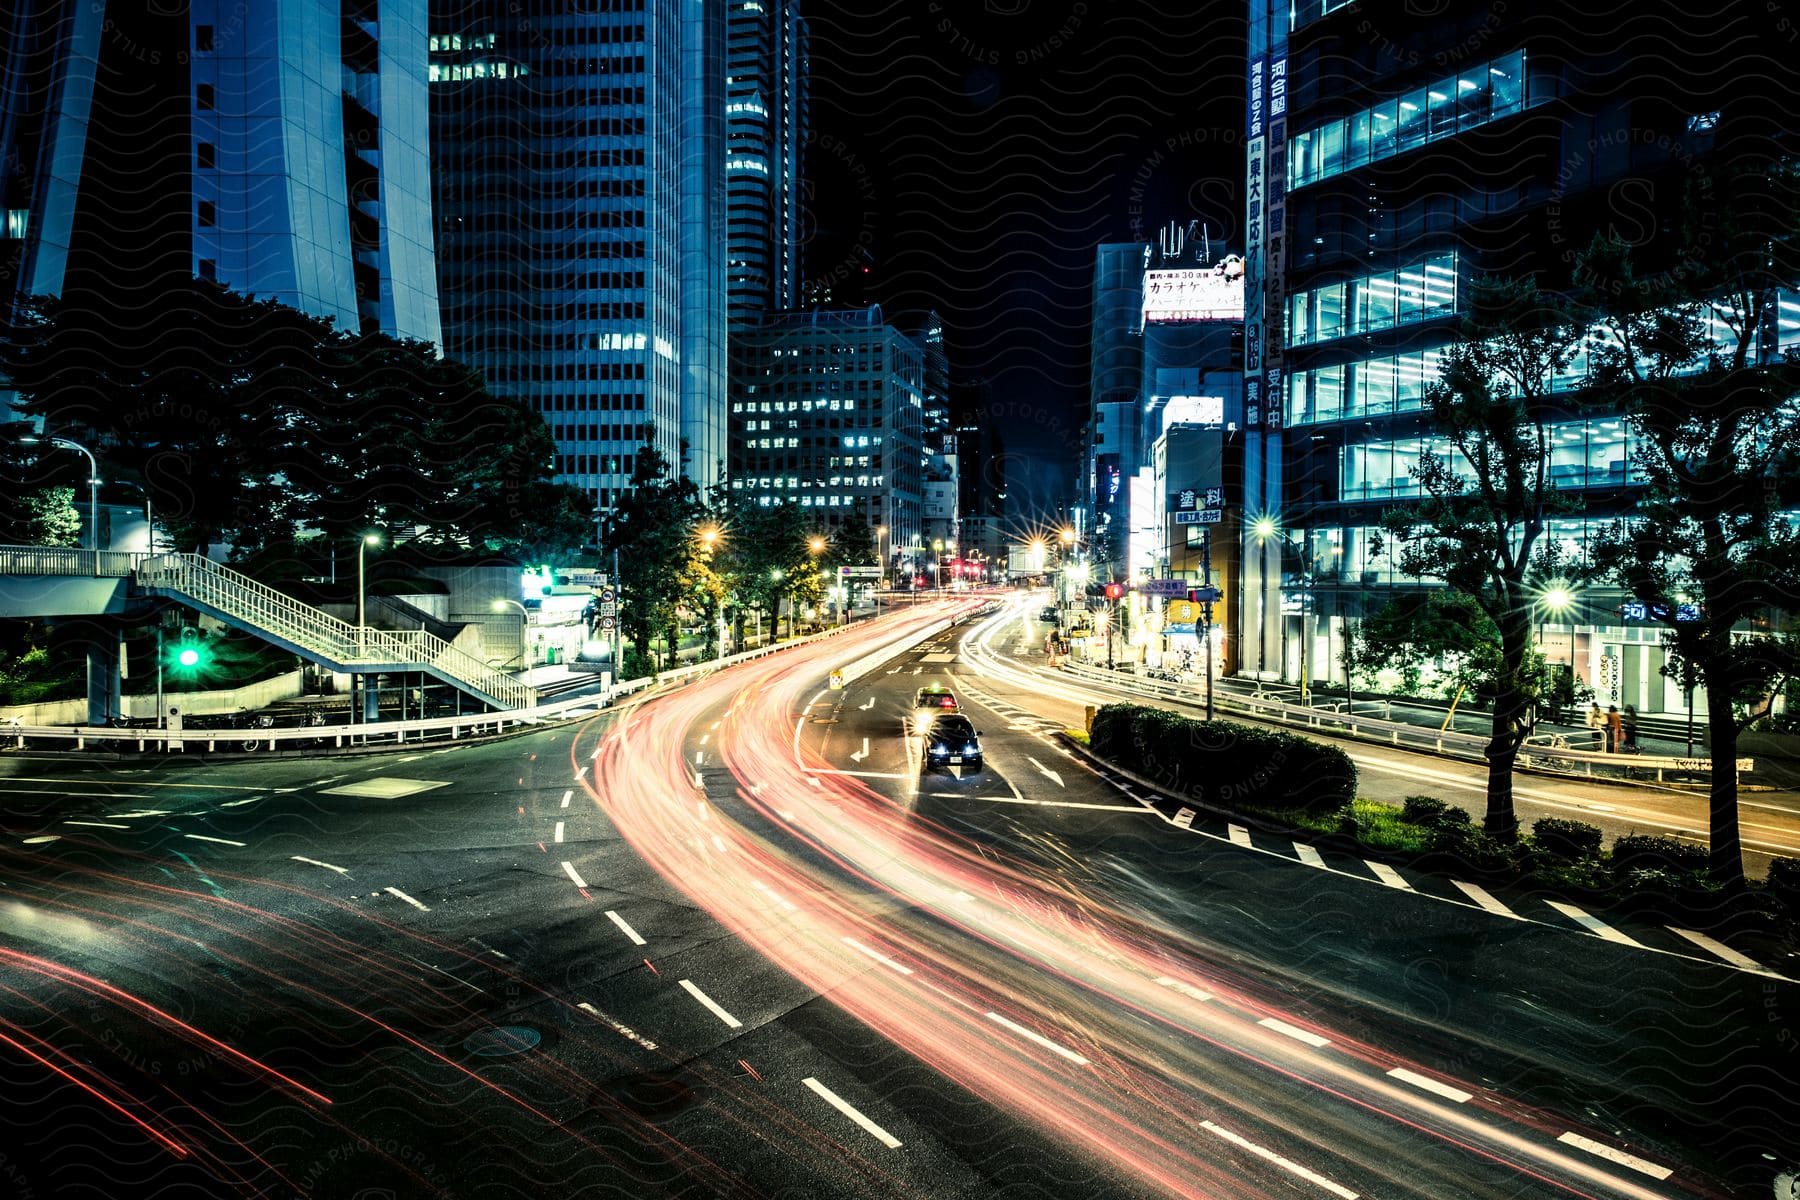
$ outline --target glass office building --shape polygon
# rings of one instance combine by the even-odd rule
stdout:
[[[1271,519],[1244,532],[1246,606],[1257,596],[1266,614],[1260,635],[1281,652],[1265,675],[1342,682],[1344,631],[1397,593],[1425,582],[1404,576],[1373,534],[1385,509],[1421,495],[1414,469],[1431,453],[1468,472],[1426,413],[1425,395],[1455,339],[1476,278],[1534,275],[1548,288],[1568,286],[1570,265],[1595,231],[1614,228],[1655,258],[1691,173],[1731,136],[1766,137],[1783,108],[1756,99],[1771,81],[1740,70],[1744,30],[1768,18],[1755,4],[1735,4],[1699,23],[1667,3],[1633,9],[1631,41],[1619,43],[1616,10],[1578,3],[1452,6],[1439,15],[1372,31],[1361,7],[1252,0],[1246,138],[1246,480],[1250,507]],[[1625,415],[1583,406],[1591,346],[1546,383],[1570,401],[1550,424],[1549,476],[1555,489],[1581,496],[1583,514],[1550,522],[1545,540],[1579,563],[1597,531],[1630,508],[1639,481]],[[1568,661],[1602,701],[1662,712],[1685,704],[1662,674],[1661,627],[1620,617],[1620,594],[1589,587],[1575,611],[1544,622],[1541,647],[1552,661]],[[1784,315],[1763,332],[1761,354],[1779,354],[1800,330]]]
[[[727,149],[729,317],[734,322],[753,322],[765,314],[795,307],[798,301],[802,158],[808,134],[808,32],[797,0],[729,0],[725,97]]]
[[[540,412],[555,437],[557,477],[587,490],[603,510],[626,488],[637,449],[648,444],[705,487],[715,481],[724,446],[724,293],[717,222],[722,213],[722,0],[606,0],[576,7],[548,0],[432,0],[429,50],[434,199],[446,353],[482,371],[496,392],[520,398]]]

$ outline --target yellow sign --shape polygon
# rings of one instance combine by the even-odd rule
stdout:
[[[1165,624],[1178,624],[1197,623],[1201,618],[1201,604],[1184,600],[1173,600],[1166,603],[1164,614]]]
[[[832,690],[841,690],[845,685],[843,674],[841,670],[833,670],[830,674],[829,685]]]

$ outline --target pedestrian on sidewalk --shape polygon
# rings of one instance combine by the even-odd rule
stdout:
[[[1634,705],[1626,704],[1622,714],[1623,745],[1626,752],[1636,753],[1638,749],[1638,714]]]
[[[1622,748],[1623,728],[1622,717],[1617,706],[1613,705],[1608,708],[1605,719],[1605,749],[1607,753],[1620,752]]]
[[[1585,725],[1591,733],[1593,748],[1596,752],[1602,748],[1606,723],[1605,715],[1599,707],[1596,700],[1585,715]]]

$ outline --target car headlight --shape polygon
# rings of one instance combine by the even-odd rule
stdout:
[[[970,742],[965,749],[965,753],[972,754],[977,753],[979,750],[978,744],[974,742]]]
[[[932,745],[930,752],[934,754],[943,754],[947,753],[947,746],[940,743]]]
[[[922,713],[915,716],[914,723],[914,727],[917,732],[923,733],[929,727],[931,720],[931,713]]]

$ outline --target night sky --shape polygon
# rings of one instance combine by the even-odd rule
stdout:
[[[811,219],[802,253],[805,277],[833,281],[838,300],[853,299],[864,278],[890,320],[907,321],[934,307],[944,316],[953,374],[986,381],[1011,460],[1011,515],[1045,513],[1072,494],[1088,385],[1088,313],[1094,248],[1103,242],[1150,239],[1171,219],[1200,219],[1240,251],[1245,30],[1243,4],[1162,5],[1130,0],[811,0],[803,8],[812,30],[812,143],[808,161]],[[866,278],[859,247],[874,259]]]

